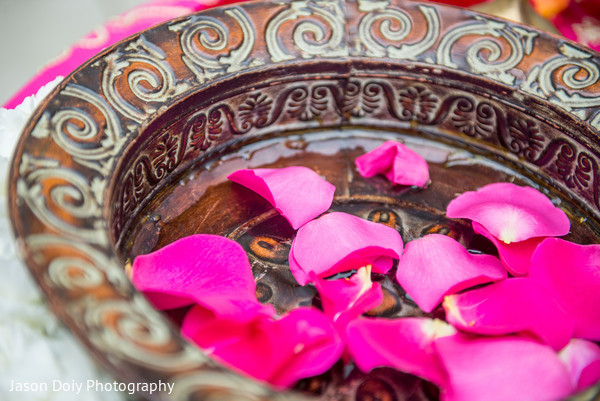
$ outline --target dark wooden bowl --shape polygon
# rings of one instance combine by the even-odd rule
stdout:
[[[119,43],[94,58],[64,80],[33,116],[17,146],[10,175],[10,212],[17,242],[26,262],[56,312],[96,358],[121,380],[136,382],[159,381],[175,383],[173,395],[155,394],[154,399],[199,400],[294,400],[312,396],[334,400],[435,400],[435,390],[415,378],[380,368],[368,376],[355,371],[345,376],[338,366],[322,377],[301,382],[293,392],[277,393],[224,369],[182,338],[167,317],[153,309],[130,284],[122,268],[128,260],[192,233],[208,232],[231,236],[246,246],[257,276],[259,298],[283,311],[314,300],[314,291],[297,286],[285,268],[291,231],[262,199],[224,179],[228,173],[242,167],[305,165],[313,168],[337,186],[334,208],[395,226],[407,241],[428,232],[449,233],[470,247],[487,247],[463,222],[445,219],[445,205],[456,194],[495,181],[514,181],[539,188],[565,209],[572,221],[571,239],[583,243],[597,243],[600,232],[600,196],[599,192],[600,56],[584,47],[526,26],[456,8],[427,3],[395,1],[325,0],[309,1],[254,2],[214,9],[164,23]],[[430,161],[433,183],[425,192],[392,187],[381,178],[365,180],[356,174],[352,159],[387,139],[400,139],[419,151]],[[421,313],[387,277],[378,277],[386,291],[386,304],[376,314],[393,317]],[[599,399],[600,386],[575,397],[579,400]]]

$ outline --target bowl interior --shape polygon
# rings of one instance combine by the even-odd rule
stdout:
[[[176,176],[136,214],[130,229],[123,236],[120,251],[123,263],[162,247],[184,236],[200,233],[209,233],[227,236],[242,244],[250,259],[257,285],[257,296],[261,302],[273,304],[280,315],[302,305],[319,306],[320,301],[313,286],[298,286],[288,267],[288,254],[295,231],[265,200],[253,192],[227,180],[228,175],[241,168],[273,168],[300,165],[312,168],[336,186],[335,200],[331,210],[347,212],[370,220],[387,224],[399,231],[406,242],[429,233],[439,233],[452,236],[473,252],[494,253],[494,246],[484,238],[474,234],[469,222],[445,218],[445,207],[457,194],[495,182],[509,182],[536,187],[547,195],[569,215],[573,231],[565,238],[578,243],[593,243],[597,241],[598,228],[572,199],[542,182],[532,173],[482,154],[467,146],[454,146],[442,141],[421,138],[413,132],[395,132],[347,127],[337,129],[282,132],[264,139],[258,138],[247,144],[237,144],[196,164],[182,175]],[[344,399],[341,394],[357,400],[370,400],[374,393],[383,399],[437,400],[436,387],[417,378],[383,367],[365,375],[356,368],[349,370],[340,364],[322,376],[301,381],[295,389],[325,399]],[[384,177],[362,178],[354,166],[354,158],[390,139],[401,141],[425,156],[429,164],[432,184],[426,189],[392,186]],[[369,315],[383,317],[425,316],[443,319],[444,313],[440,307],[428,314],[421,311],[396,282],[394,268],[386,275],[376,275],[374,279],[384,288],[384,303]],[[176,324],[184,309],[170,314]]]

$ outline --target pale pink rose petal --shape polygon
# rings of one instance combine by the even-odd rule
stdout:
[[[445,295],[455,293],[473,286],[505,279],[507,275],[506,271],[499,260],[493,256],[481,254],[470,254],[459,242],[448,236],[437,234],[430,234],[412,241],[407,244],[402,257],[399,262],[396,277],[398,282],[424,312],[430,312],[440,303]]]
[[[507,270],[514,276],[527,276],[531,263],[531,259],[536,248],[546,237],[537,237],[518,242],[513,242],[509,244],[499,240],[486,230],[483,226],[476,222],[473,222],[473,228],[475,232],[481,234],[492,242],[496,247],[500,259]]]
[[[396,155],[398,142],[392,141],[386,141],[386,142],[372,150],[360,156],[355,159],[355,164],[359,173],[364,177],[368,178],[380,174],[386,174],[392,170],[394,159]]]
[[[572,393],[573,389],[567,370],[558,357],[557,353],[551,348],[534,340],[517,336],[495,337],[469,337],[465,335],[457,335],[437,339],[434,344],[443,365],[448,375],[448,383],[442,394],[442,401],[505,401],[509,400],[530,401],[555,401],[565,398]]]
[[[384,174],[392,183],[402,185],[411,185],[422,187],[428,183],[429,179],[429,172],[427,163],[425,159],[417,153],[401,143],[394,141],[387,141],[373,150],[359,157],[355,161],[356,167],[361,175],[368,178],[378,174]]]
[[[455,335],[456,331],[453,327],[442,321],[425,318],[415,318],[410,317],[395,319],[371,318],[360,318],[349,323],[347,327],[347,345],[350,353],[358,367],[364,372],[368,372],[377,367],[391,367],[406,373],[417,375],[442,387],[446,385],[446,373],[437,355],[433,342],[438,338]]]
[[[315,278],[313,281],[319,293],[321,301],[322,308],[326,316],[332,319],[342,338],[345,336],[345,330],[348,323],[357,318],[364,313],[380,305],[383,300],[383,293],[380,285],[371,281],[370,273],[372,267],[362,267],[353,275],[349,278],[338,279],[334,280],[326,280]]]
[[[237,243],[227,238],[215,235],[199,234],[180,239],[152,253],[136,257],[132,265],[131,280],[135,287],[145,295],[158,309],[171,309],[197,303],[222,316],[236,317],[242,320],[251,318],[254,313],[274,314],[272,306],[263,306],[256,298],[256,286],[245,250]]]
[[[570,340],[573,333],[573,321],[556,303],[549,292],[537,282],[528,278],[514,278],[497,282],[484,287],[446,296],[443,304],[448,322],[461,330],[473,333],[488,335],[503,335],[517,333],[532,335],[556,350],[562,349]]]
[[[291,271],[300,285],[304,285],[311,281],[312,274],[322,279],[340,272],[353,270],[372,264],[372,271],[378,273],[386,273],[391,267],[390,259],[398,259],[402,252],[403,243],[399,233],[394,229],[382,224],[376,223],[343,212],[332,212],[324,215],[306,224],[300,228],[292,244],[289,258]]]
[[[277,169],[245,169],[239,170],[228,176],[229,180],[245,186],[263,197],[296,229],[325,212],[331,206],[335,190],[334,186],[322,178],[314,171],[309,168],[301,166],[293,166]]]
[[[506,243],[519,242],[535,237],[560,236],[569,233],[570,223],[565,213],[553,204],[545,195],[531,187],[523,187],[510,183],[493,183],[485,186],[476,191],[465,192],[450,202],[447,208],[447,216],[451,218],[463,218],[470,219],[480,224],[497,239]]]
[[[575,322],[574,336],[591,340],[600,341],[600,279],[600,245],[580,245],[555,238],[547,238],[539,245],[533,256],[529,276],[550,290],[559,305]]]
[[[185,317],[182,327],[182,334],[205,350],[205,352],[228,366],[257,380],[266,382],[279,389],[292,386],[297,380],[323,373],[331,368],[340,359],[343,348],[343,344],[329,318],[316,309],[302,307],[295,309],[277,320],[265,315],[256,315],[253,320],[242,323],[238,321],[218,317],[200,306],[195,306]]]
[[[570,343],[563,349],[559,352],[559,356],[569,371],[572,382],[577,390],[582,390],[600,381],[600,347],[595,343],[581,339],[572,339]]]

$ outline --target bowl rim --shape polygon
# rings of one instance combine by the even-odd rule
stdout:
[[[353,66],[375,64],[394,66],[406,71],[416,65],[441,76],[453,69],[468,81],[488,83],[488,94],[498,90],[497,97],[528,98],[569,120],[558,123],[586,134],[576,140],[598,158],[599,152],[593,145],[600,143],[600,95],[597,83],[600,72],[600,53],[545,31],[468,10],[434,3],[356,0],[286,0],[279,2],[257,1],[226,5],[171,20],[138,33],[107,48],[64,79],[38,107],[23,132],[12,158],[9,183],[9,205],[12,229],[22,257],[58,315],[100,362],[126,381],[141,381],[144,377],[176,383],[175,400],[208,395],[214,382],[239,399],[289,399],[300,394],[278,393],[224,369],[181,338],[172,325],[132,288],[120,263],[106,222],[111,212],[110,193],[116,169],[129,145],[173,108],[211,88],[267,70],[335,64]],[[163,81],[156,96],[142,106],[124,99],[115,88],[129,57],[140,56],[137,63],[150,63]],[[224,47],[198,56],[188,42],[209,25],[226,40]],[[279,32],[286,23],[299,30],[324,28],[324,41],[314,44],[301,35],[285,38]],[[391,32],[373,31],[384,18],[405,24],[405,36],[399,39]],[[599,208],[597,186],[581,191],[581,199],[594,199]],[[173,70],[174,53],[188,69]],[[58,193],[44,189],[46,179],[58,187]],[[73,143],[60,136],[66,132],[81,142]],[[63,126],[74,118],[81,122],[80,127]],[[136,338],[142,329],[147,331],[147,338]],[[118,323],[104,325],[109,316]],[[72,192],[61,192],[66,182]],[[454,46],[463,39],[466,47]],[[414,21],[425,23],[424,30]],[[492,61],[494,51],[501,53]],[[168,43],[163,37],[176,38]],[[480,51],[488,52],[487,60]],[[137,93],[144,101],[145,93]]]

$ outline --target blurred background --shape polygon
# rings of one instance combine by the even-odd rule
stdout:
[[[80,38],[99,27],[112,17],[146,1],[144,0],[0,0],[0,105],[4,104],[16,92],[46,64],[64,52]]]

